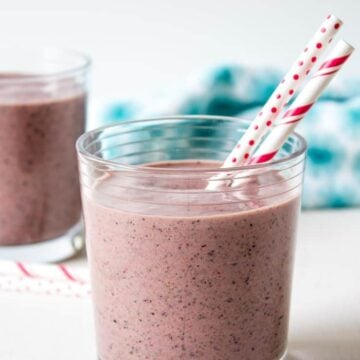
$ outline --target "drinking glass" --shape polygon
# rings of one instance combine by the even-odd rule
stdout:
[[[303,138],[297,134],[291,135],[273,162],[258,165],[220,169],[220,165],[249,125],[249,121],[225,117],[193,116],[174,117],[126,122],[88,132],[77,141],[87,244],[91,273],[95,311],[98,357],[102,360],[135,359],[256,359],[267,360],[282,359],[286,352],[296,226],[299,213],[306,144]],[[220,178],[219,174],[228,174],[234,181],[230,183]],[[207,185],[216,180],[215,190],[207,190]]]

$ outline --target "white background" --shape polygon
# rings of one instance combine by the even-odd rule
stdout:
[[[254,65],[267,64],[288,67],[328,13],[334,13],[346,22],[340,37],[344,37],[360,49],[360,0],[189,0],[60,0],[0,0],[0,47],[30,45],[38,46],[55,45],[68,48],[74,48],[89,53],[94,59],[92,90],[94,96],[108,96],[122,98],[134,97],[151,93],[181,84],[192,74],[198,74],[208,67],[221,63],[242,63]],[[347,67],[346,72],[360,74],[359,58],[355,55]]]

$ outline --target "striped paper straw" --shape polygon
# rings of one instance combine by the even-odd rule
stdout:
[[[339,18],[333,15],[329,15],[325,20],[309,42],[301,54],[293,64],[284,78],[277,87],[255,119],[223,163],[221,168],[243,165],[248,162],[257,146],[268,132],[270,131],[275,121],[279,114],[294,94],[324,51],[329,45],[337,32],[343,23]],[[211,178],[206,190],[216,190],[219,185],[219,181],[212,181],[223,179],[230,175],[220,174]]]
[[[342,21],[334,15],[329,15],[325,20],[288,72],[273,93],[261,111],[227,158],[221,167],[228,167],[242,165],[246,163],[253,153],[257,145],[260,141],[270,130],[279,113],[294,94],[309,73],[311,69],[323,52],[328,46],[335,34],[342,25]]]
[[[324,90],[349,58],[354,50],[352,46],[343,40],[340,40],[326,59],[303,89],[289,109],[285,113],[281,119],[275,126],[264,141],[260,146],[251,160],[249,164],[256,164],[268,162],[274,157],[297,125],[306,115]]]

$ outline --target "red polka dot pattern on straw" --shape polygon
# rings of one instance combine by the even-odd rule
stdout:
[[[234,166],[233,159],[237,159],[236,165],[243,165],[247,163],[245,155],[248,154],[250,159],[256,147],[249,144],[252,139],[256,145],[272,129],[277,118],[282,111],[284,107],[295,93],[311,70],[314,65],[328,45],[329,40],[333,38],[343,22],[334,16],[330,16],[323,23],[296,60],[288,72],[284,77],[269,99],[254,120],[255,126],[250,126],[243,136],[239,141],[240,149],[236,145],[221,167],[230,167]],[[339,23],[339,26],[334,26]]]
[[[303,119],[310,110],[321,94],[326,86],[327,86],[351,55],[354,49],[353,47],[344,41],[340,41],[332,51],[328,58],[323,63],[315,73],[309,82],[295,100],[290,109],[285,112],[281,120],[261,145],[259,149],[251,159],[250,164],[256,164],[266,162],[272,159],[295,128],[299,122]]]

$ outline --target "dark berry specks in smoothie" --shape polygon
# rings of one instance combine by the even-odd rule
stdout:
[[[55,96],[39,91],[36,84],[27,86],[24,90],[20,89],[9,97],[9,89],[0,83],[0,143],[1,147],[0,158],[0,245],[18,245],[32,243],[55,238],[63,234],[80,220],[81,212],[80,191],[79,187],[75,143],[78,136],[83,132],[85,116],[85,94],[73,88]]]
[[[273,360],[282,357],[286,347],[294,237],[299,201],[298,197],[289,198],[275,205],[250,210],[201,216],[152,215],[128,211],[103,204],[97,199],[84,197],[84,207],[91,266],[93,273],[94,296],[96,311],[99,356],[101,360],[138,359],[165,360],[193,359],[214,360]],[[105,243],[100,240],[105,237]]]

